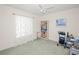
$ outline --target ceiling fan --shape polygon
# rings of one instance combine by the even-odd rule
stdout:
[[[53,6],[51,7],[46,8],[42,5],[40,4],[38,5],[40,9],[40,12],[43,14],[47,14],[48,10],[53,9],[51,8],[55,8]]]

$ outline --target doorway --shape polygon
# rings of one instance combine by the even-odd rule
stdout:
[[[41,38],[43,38],[47,39],[48,37],[48,21],[41,21]]]

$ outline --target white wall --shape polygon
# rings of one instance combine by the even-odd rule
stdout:
[[[7,6],[0,5],[0,50],[6,49],[6,48],[14,47],[15,46],[20,44],[22,44],[28,41],[32,40],[36,38],[35,34],[34,33],[31,35],[30,36],[25,36],[20,38],[16,38],[16,25],[15,25],[15,16],[11,14],[14,13],[18,15],[28,16],[28,17],[37,17],[34,15],[29,13],[27,13],[23,11],[13,8]],[[35,23],[33,25],[35,27],[36,23],[35,22],[36,20],[33,21]],[[36,31],[36,28],[33,28],[33,30],[35,32]],[[33,35],[34,34],[34,35]]]
[[[54,13],[52,13],[46,16],[46,18],[49,22],[49,39],[54,41],[58,41],[58,31],[63,31],[68,32],[74,35],[74,36],[78,36],[79,34],[79,24],[78,26],[79,20],[79,8],[73,8],[73,9],[62,11]],[[56,19],[62,18],[60,17],[65,17],[63,18],[67,21],[66,22],[67,25],[63,27],[60,27],[56,26]]]

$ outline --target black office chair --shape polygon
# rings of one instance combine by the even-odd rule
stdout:
[[[59,36],[59,43],[58,41],[57,46],[60,44],[65,46],[65,42],[66,36],[65,32],[58,32]]]

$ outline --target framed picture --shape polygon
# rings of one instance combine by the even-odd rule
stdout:
[[[61,18],[56,20],[56,25],[59,26],[66,26],[66,22],[64,18]]]

